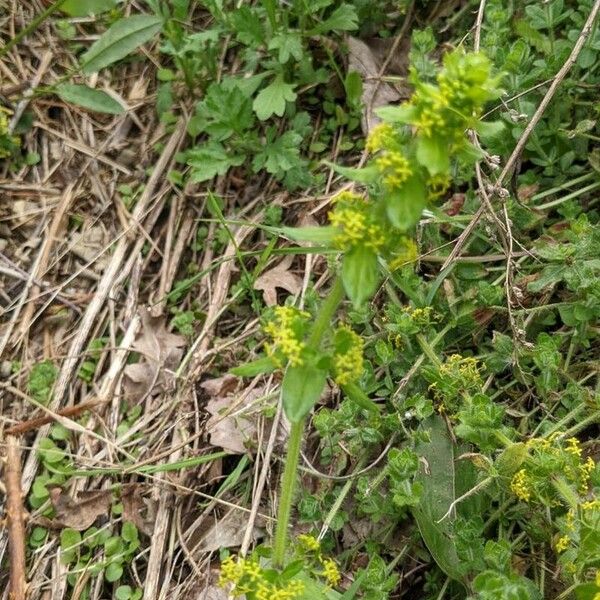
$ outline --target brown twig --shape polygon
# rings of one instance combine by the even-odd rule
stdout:
[[[12,427],[6,431],[6,434],[13,436],[20,435],[39,428],[44,425],[52,422],[56,420],[52,415],[48,414],[44,416],[23,421]],[[102,403],[102,400],[98,399],[84,402],[55,411],[57,416],[72,417],[78,415],[82,412],[92,409]]]
[[[9,599],[14,600],[26,600],[26,578],[25,535],[24,512],[21,487],[21,455],[17,437],[10,435],[7,438],[7,449],[5,471],[5,481],[7,500],[7,525],[10,554],[10,576]]]

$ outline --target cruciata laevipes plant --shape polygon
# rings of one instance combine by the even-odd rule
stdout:
[[[265,345],[266,356],[233,370],[241,376],[283,369],[282,394],[283,409],[291,427],[281,487],[276,530],[272,553],[272,565],[281,570],[286,564],[288,548],[287,536],[293,501],[300,451],[307,418],[331,376],[346,396],[368,410],[377,411],[379,407],[361,389],[359,383],[363,370],[363,339],[336,316],[345,296],[357,307],[369,300],[375,292],[384,274],[408,267],[417,256],[415,229],[424,209],[430,206],[448,190],[457,171],[482,159],[482,151],[472,143],[468,131],[483,133],[495,128],[495,124],[480,121],[486,103],[500,96],[500,76],[493,73],[489,60],[482,53],[468,53],[458,49],[447,54],[434,82],[423,81],[414,69],[409,78],[415,90],[410,100],[398,106],[388,106],[377,111],[382,121],[369,133],[366,144],[369,159],[361,169],[335,167],[337,171],[352,181],[354,185],[333,197],[328,226],[284,229],[284,235],[296,241],[311,242],[340,252],[340,266],[329,291],[315,314],[289,306],[274,307],[263,329],[269,340]]]

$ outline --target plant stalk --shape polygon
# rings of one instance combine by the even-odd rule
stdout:
[[[287,542],[288,527],[291,514],[292,503],[295,489],[297,471],[299,460],[301,444],[303,438],[305,422],[307,420],[303,419],[298,422],[292,424],[290,433],[284,470],[281,481],[281,485],[274,545],[274,555],[273,555],[275,566],[280,567],[284,565]]]
[[[280,495],[274,544],[273,558],[275,566],[280,567],[284,565],[287,542],[287,536],[296,481],[301,445],[303,437],[306,419],[304,418],[292,424],[288,444],[284,470],[281,481]],[[338,276],[334,282],[318,313],[308,340],[308,346],[317,349],[320,345],[325,333],[330,326],[336,311],[344,295],[343,284]]]

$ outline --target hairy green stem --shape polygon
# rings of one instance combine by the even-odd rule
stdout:
[[[296,423],[292,423],[285,462],[284,472],[282,476],[276,530],[275,534],[273,559],[276,566],[282,567],[284,563],[287,544],[287,536],[290,517],[295,488],[301,445],[306,419],[302,419]],[[325,333],[331,325],[335,313],[344,296],[344,292],[341,280],[338,276],[334,282],[318,313],[308,340],[308,346],[318,350]]]
[[[20,43],[22,39],[39,27],[39,25],[61,7],[66,0],[57,0],[36,17],[24,28],[15,35],[15,37],[0,48],[0,58],[8,52],[15,46]]]
[[[305,419],[292,424],[288,444],[285,466],[281,481],[281,486],[274,546],[274,562],[276,566],[281,567],[284,565],[287,541],[288,528],[291,512],[293,498],[295,490],[296,477],[299,460],[300,450],[304,431]]]

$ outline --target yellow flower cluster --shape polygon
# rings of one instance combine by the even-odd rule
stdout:
[[[582,452],[579,440],[573,437],[567,440],[567,448],[566,446],[565,451],[575,456],[580,457]]]
[[[555,549],[557,553],[559,553],[563,552],[568,548],[570,541],[570,537],[566,535],[559,537],[555,544]]]
[[[413,173],[409,160],[399,150],[388,150],[374,160],[374,164],[382,174],[384,184],[389,188],[400,188]]]
[[[333,357],[335,380],[338,384],[342,386],[359,379],[363,372],[364,368],[363,351],[364,343],[362,338],[347,326],[342,325],[336,330],[335,337],[339,339],[343,339],[343,351],[336,351]]]
[[[430,104],[423,107],[418,118],[415,120],[414,125],[421,135],[430,138],[434,133],[438,133],[445,128],[446,122],[441,113],[447,104],[446,99],[441,95],[437,95],[435,101]]]
[[[287,306],[277,306],[274,310],[274,318],[264,326],[264,332],[272,338],[273,343],[265,345],[266,352],[280,367],[284,366],[282,357],[288,361],[291,366],[300,366],[304,363],[303,354],[306,346],[302,339],[302,330],[310,318],[310,313]]]
[[[415,262],[419,254],[416,243],[411,239],[407,237],[402,237],[397,239],[393,249],[394,254],[394,258],[390,261],[388,266],[391,272],[393,271],[406,265],[406,264]]]
[[[221,564],[221,569],[218,584],[221,588],[231,587],[230,595],[236,597],[254,593],[257,600],[291,600],[303,594],[305,586],[303,582],[296,580],[291,580],[281,587],[268,581],[263,570],[257,561],[252,559],[248,560],[241,558],[235,559],[229,555]]]
[[[320,552],[320,544],[317,538],[309,534],[302,534],[298,536],[297,540],[300,546],[304,551],[311,552]]]
[[[513,477],[510,486],[511,491],[516,495],[518,499],[527,502],[531,499],[531,488],[529,476],[524,468],[518,471]]]
[[[446,362],[439,367],[439,373],[444,376],[451,378],[458,378],[461,382],[462,386],[466,388],[478,387],[482,385],[481,369],[476,358],[472,357],[463,357],[457,354],[449,356]]]
[[[335,562],[331,559],[327,558],[327,559],[322,560],[323,570],[320,574],[327,582],[329,586],[334,587],[340,584],[341,579],[341,575],[337,566]]]
[[[388,148],[396,143],[394,129],[389,123],[379,123],[368,134],[366,145],[366,150],[371,153],[374,153]]]
[[[339,232],[335,237],[333,241],[336,247],[344,252],[360,246],[379,252],[386,242],[382,227],[373,220],[371,207],[365,198],[359,195],[348,192],[343,192],[334,197],[335,208],[328,216],[331,224],[338,228]]]
[[[413,308],[409,306],[404,306],[402,312],[409,316],[412,322],[419,327],[424,327],[430,325],[435,320],[432,307],[428,306],[423,308]],[[462,358],[458,355],[454,355],[451,358],[452,361],[455,357]],[[466,360],[474,360],[472,359],[463,359]]]

